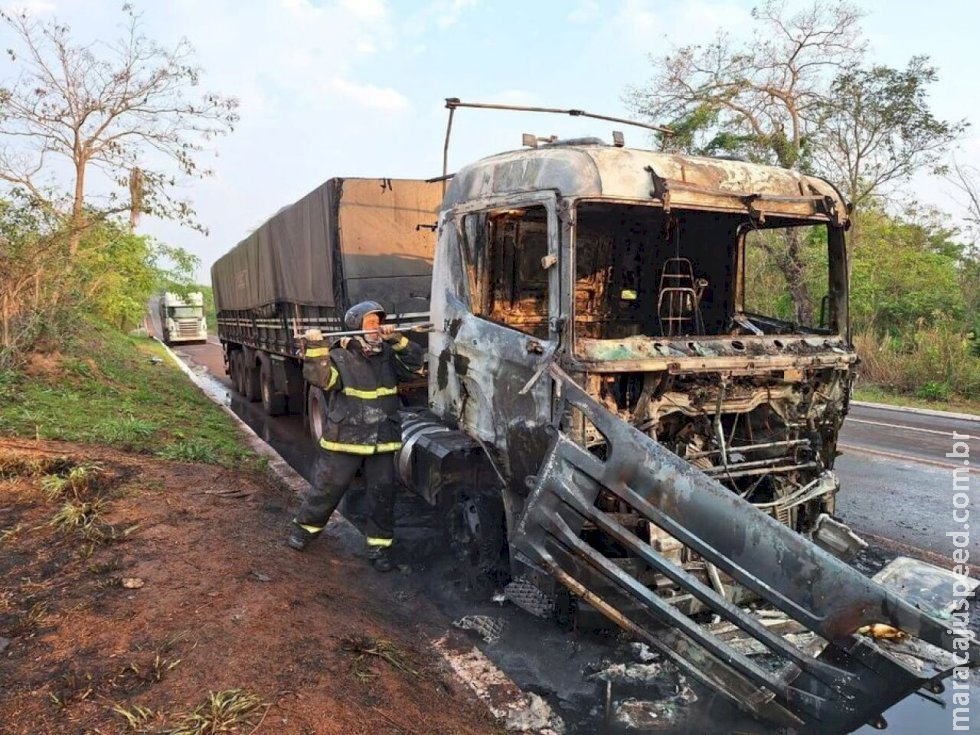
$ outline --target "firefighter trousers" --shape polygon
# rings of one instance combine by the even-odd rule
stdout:
[[[395,490],[394,483],[394,453],[384,453],[364,456],[320,449],[318,453],[314,474],[314,481],[294,521],[309,533],[318,534],[325,526],[351,484],[358,470],[363,468],[368,504],[368,516],[365,532],[368,545],[386,547],[391,545],[393,539]]]

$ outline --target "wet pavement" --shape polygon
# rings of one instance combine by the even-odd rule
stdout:
[[[499,591],[477,583],[456,565],[447,563],[440,521],[421,499],[405,491],[398,499],[397,560],[409,574],[406,582],[433,599],[449,621],[476,615],[488,616],[501,631],[490,643],[471,633],[474,644],[523,689],[543,696],[564,720],[567,733],[702,733],[706,735],[769,733],[771,729],[752,720],[721,697],[686,678],[655,655],[632,644],[616,629],[562,626],[553,621],[537,619],[508,603],[493,602]],[[311,478],[316,449],[297,415],[270,419],[258,404],[250,403],[233,393],[225,376],[215,377],[208,370],[220,370],[213,345],[177,346],[176,351],[201,377],[209,393],[225,403],[304,477]],[[948,685],[946,693],[930,699],[915,694],[883,714],[891,734],[908,735],[952,731],[952,690]],[[903,478],[894,461],[878,458],[851,459],[845,455],[839,468],[846,488],[848,474],[877,477],[884,487]],[[872,574],[896,555],[895,551],[875,543],[857,564],[865,574]],[[870,525],[887,517],[876,501],[877,512],[870,512],[860,503],[845,497],[841,508],[855,520]],[[913,506],[907,535],[897,535],[911,542],[921,539],[923,532],[916,524],[921,512]],[[359,524],[359,499],[355,491],[342,507],[350,521]],[[980,702],[980,681],[975,673],[971,681],[971,702]],[[972,628],[980,631],[980,610],[974,604]],[[939,468],[912,468],[916,479]],[[879,528],[886,533],[904,528],[898,520],[893,528]],[[877,731],[868,726],[857,732]]]

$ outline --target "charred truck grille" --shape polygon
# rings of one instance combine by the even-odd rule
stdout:
[[[564,400],[583,413],[605,439],[604,457],[597,456],[557,431],[512,540],[516,551],[626,631],[657,648],[685,672],[759,718],[795,733],[847,733],[868,722],[880,724],[880,712],[909,694],[948,675],[953,666],[953,639],[946,624],[924,613],[757,508],[608,411],[554,365],[549,369]],[[621,523],[622,515],[603,511],[610,493],[624,506],[783,613],[825,643],[816,657],[785,640],[719,591],[661,553],[653,537],[649,542]],[[664,576],[764,648],[777,665],[765,667],[683,613],[636,577],[640,567]],[[856,632],[864,626],[880,622],[907,633],[907,645],[930,651],[921,666],[910,666],[896,644],[880,642]],[[597,529],[627,552],[631,565],[610,557],[589,541],[588,527]],[[975,666],[980,658],[978,644],[973,640],[968,655]]]

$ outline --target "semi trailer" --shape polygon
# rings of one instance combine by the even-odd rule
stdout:
[[[770,166],[626,148],[618,135],[612,145],[595,138],[560,141],[490,156],[439,180],[333,179],[277,214],[218,261],[211,271],[227,370],[241,393],[271,414],[302,413],[316,441],[328,406],[322,387],[303,381],[304,351],[339,330],[344,309],[365,297],[379,301],[402,327],[427,323],[425,384],[404,386],[403,445],[395,460],[400,482],[443,515],[453,555],[505,585],[508,598],[535,615],[548,616],[571,607],[599,613],[753,716],[785,732],[847,733],[868,722],[883,727],[882,711],[918,689],[941,690],[943,679],[979,661],[975,640],[959,649],[953,621],[963,608],[934,604],[961,581],[921,566],[870,580],[843,560],[861,541],[835,518],[837,437],[846,413],[857,359],[849,334],[847,259],[848,206],[834,186],[820,178]],[[814,253],[806,286],[813,308],[787,307],[786,295],[802,286],[783,269],[788,251]],[[759,617],[762,608],[778,611],[812,644],[798,646]],[[712,615],[726,622],[763,652],[751,656],[711,628]],[[931,603],[906,599],[912,588],[932,589]]]

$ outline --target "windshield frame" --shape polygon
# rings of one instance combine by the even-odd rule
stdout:
[[[594,360],[580,353],[580,342],[584,340],[592,345],[603,343],[648,342],[667,353],[672,344],[689,346],[710,343],[712,347],[728,343],[756,342],[780,345],[795,338],[812,342],[815,338],[828,345],[849,345],[850,339],[848,317],[847,258],[844,226],[837,225],[831,217],[820,214],[809,217],[790,218],[773,215],[768,221],[780,220],[779,226],[739,226],[731,272],[738,274],[732,292],[733,315],[742,314],[743,297],[744,237],[750,229],[777,229],[787,226],[824,225],[827,231],[828,251],[828,285],[827,328],[819,330],[798,329],[786,334],[722,334],[663,337],[652,335],[640,335],[627,339],[593,339],[580,336],[576,327],[575,295],[578,251],[577,235],[580,204],[637,206],[650,207],[669,213],[662,201],[593,196],[577,198],[563,198],[560,205],[562,242],[560,312],[565,321],[565,337],[568,355],[573,361]],[[695,208],[683,207],[676,210],[692,213],[723,213],[711,207]],[[637,358],[631,349],[625,349],[623,359],[632,362]],[[754,216],[747,208],[746,218]],[[735,215],[730,209],[724,214]]]

